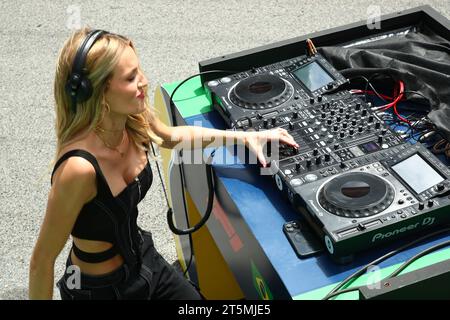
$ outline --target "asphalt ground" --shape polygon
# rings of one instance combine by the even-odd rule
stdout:
[[[74,28],[87,25],[122,34],[133,39],[153,92],[156,85],[181,80],[198,71],[198,62],[204,60],[343,25],[367,19],[376,12],[386,14],[426,4],[430,5],[444,16],[450,19],[450,0],[420,1],[401,0],[393,1],[298,1],[236,0],[220,1],[165,1],[161,0],[141,1],[9,1],[1,0],[0,6],[0,218],[0,299],[27,299],[29,261],[45,212],[48,192],[50,185],[51,162],[55,154],[56,142],[54,127],[53,81],[58,51]],[[151,190],[141,204],[139,223],[145,229],[152,230],[156,247],[169,262],[175,264],[177,259],[173,237],[166,223],[165,216],[166,207],[159,181],[155,179]],[[69,247],[69,241],[55,263],[55,279],[59,278],[62,274]],[[59,299],[59,292],[55,289],[54,298]]]

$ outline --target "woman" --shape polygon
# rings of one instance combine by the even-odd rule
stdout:
[[[142,230],[136,224],[138,203],[144,197],[152,182],[152,175],[147,154],[151,142],[165,148],[174,148],[181,144],[203,141],[201,137],[209,137],[203,145],[211,142],[211,138],[220,143],[227,139],[234,139],[239,143],[244,143],[257,154],[260,161],[264,164],[262,152],[263,143],[268,137],[298,147],[292,137],[284,130],[279,129],[265,132],[232,132],[188,126],[170,127],[162,123],[149,108],[147,92],[148,82],[140,67],[134,46],[127,38],[102,31],[83,29],[76,32],[66,41],[59,55],[54,85],[54,91],[56,106],[57,160],[53,171],[45,218],[30,261],[29,297],[33,299],[51,299],[53,294],[54,274],[54,262],[71,234],[73,239],[73,245],[68,258],[66,272],[57,284],[63,299],[200,299],[198,291],[166,262],[154,248],[150,233]],[[84,70],[84,74],[89,80],[88,85],[78,79],[76,68]]]

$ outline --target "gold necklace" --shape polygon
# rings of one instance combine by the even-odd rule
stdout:
[[[123,152],[118,149],[118,147],[122,145],[125,138],[125,135],[123,130],[122,133],[122,139],[120,143],[116,146],[113,146],[106,141],[101,135],[100,132],[106,132],[107,130],[97,127],[96,127],[94,131],[101,141],[103,142],[104,146],[119,153],[122,158],[123,158],[125,153],[123,150]],[[117,129],[116,132],[118,131]]]

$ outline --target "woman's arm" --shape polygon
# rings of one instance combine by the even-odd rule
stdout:
[[[57,257],[63,248],[70,234],[77,217],[83,205],[95,196],[96,192],[96,177],[95,170],[88,161],[79,157],[71,157],[57,169],[53,178],[53,184],[49,194],[45,217],[40,230],[39,236],[34,248],[30,263],[29,276],[29,299],[52,299],[53,295],[54,277],[54,264]]]
[[[159,136],[163,139],[163,143],[162,147],[171,149],[176,148],[188,148],[192,149],[209,147],[221,146],[225,144],[245,144],[249,149],[255,153],[259,161],[265,166],[266,163],[263,151],[264,144],[268,141],[279,141],[297,148],[299,147],[291,135],[285,129],[279,128],[257,132],[255,131],[243,131],[221,130],[200,127],[198,126],[183,126],[171,127],[164,124],[155,116],[150,123],[151,129]]]

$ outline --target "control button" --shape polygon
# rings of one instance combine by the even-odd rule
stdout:
[[[404,200],[403,199],[399,199],[398,202],[398,204],[402,205],[403,203],[404,205]]]
[[[375,124],[375,128],[378,129],[380,128],[381,124],[380,122],[376,122]]]
[[[231,82],[232,79],[229,77],[224,77],[219,80],[223,83],[227,83]]]
[[[330,84],[327,84],[326,88],[329,90],[333,88],[333,84],[332,83],[328,83]]]
[[[383,137],[384,136],[380,135],[378,137],[378,141],[377,139],[378,143],[382,144],[383,140]]]
[[[423,202],[419,202],[418,207],[419,210],[423,210],[424,208],[425,207]]]
[[[373,115],[369,115],[368,120],[369,123],[373,122],[374,118]]]
[[[304,177],[307,182],[312,182],[317,180],[318,179],[317,175],[313,174],[309,174]]]
[[[301,164],[298,162],[296,162],[295,165],[295,169],[298,173],[299,172],[301,168]]]
[[[317,148],[316,147],[313,151],[313,155],[315,156],[319,155],[317,154],[319,153]]]
[[[316,164],[317,165],[321,164],[321,157],[319,157],[321,156],[317,157],[315,162]]]
[[[291,186],[295,187],[298,186],[299,186],[303,184],[302,180],[301,180],[297,178],[296,179],[292,179],[290,182]]]
[[[363,115],[361,116],[366,116],[367,114],[367,109],[363,109],[361,114]]]
[[[315,100],[314,98],[310,98],[310,104],[314,104]]]
[[[440,183],[438,184],[437,184],[435,188],[437,192],[438,191],[439,192],[444,190],[445,188],[444,184]]]
[[[361,103],[357,103],[355,106],[355,110],[360,110],[361,108]]]
[[[325,154],[325,160],[324,158],[325,162],[329,162],[331,159],[329,154]]]
[[[258,112],[256,116],[258,120],[259,118],[259,120],[263,118],[263,116],[259,113]]]
[[[210,87],[214,87],[218,85],[219,83],[218,81],[214,80],[210,81],[208,83],[209,88]]]
[[[404,218],[408,217],[407,216],[406,214],[403,214],[399,217]]]
[[[320,102],[322,101],[322,97],[320,94],[317,98],[317,101]]]
[[[340,167],[343,168],[341,169],[346,168],[346,164],[344,162],[340,162]]]
[[[295,111],[293,113],[293,118],[296,119],[298,118],[298,113],[299,112]]]
[[[263,123],[264,128],[268,128],[268,121],[269,120],[265,119],[264,118]]]
[[[434,205],[434,201],[430,199],[431,200],[428,200],[427,206],[430,207],[432,207]]]
[[[293,172],[291,170],[287,169],[283,172],[287,175],[289,175]]]

